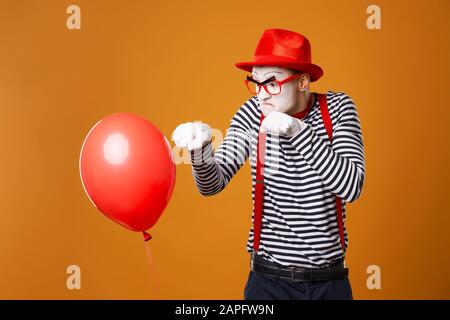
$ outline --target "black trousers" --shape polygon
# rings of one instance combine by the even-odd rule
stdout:
[[[247,300],[353,300],[352,290],[348,277],[333,280],[321,281],[293,282],[290,280],[260,274],[250,270],[247,282],[244,291],[244,299]],[[267,263],[272,264],[268,260]]]

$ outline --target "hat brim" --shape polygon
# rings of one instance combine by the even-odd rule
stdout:
[[[303,63],[286,59],[279,59],[272,57],[269,59],[259,59],[254,61],[246,62],[240,62],[235,64],[236,67],[243,70],[251,73],[254,66],[274,66],[292,69],[305,72],[309,74],[311,82],[317,81],[323,74],[323,70],[320,66],[310,63]]]

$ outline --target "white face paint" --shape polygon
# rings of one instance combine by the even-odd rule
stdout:
[[[272,111],[277,111],[289,114],[296,107],[298,100],[298,84],[299,80],[297,79],[284,84],[281,87],[281,93],[277,95],[272,95],[268,93],[262,87],[257,96],[260,104],[261,109],[264,115],[265,116]],[[272,66],[255,66],[252,70],[252,77],[259,82],[262,82],[274,76],[277,81],[281,81],[287,78],[293,74],[291,70],[284,68]]]

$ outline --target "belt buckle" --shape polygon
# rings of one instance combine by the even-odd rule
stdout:
[[[314,277],[314,269],[308,269],[297,271],[296,269],[298,268],[294,267],[291,267],[291,281],[294,282],[300,282],[313,281]],[[298,272],[302,272],[306,275],[310,275],[309,279],[305,279],[297,280],[295,278],[295,273]]]

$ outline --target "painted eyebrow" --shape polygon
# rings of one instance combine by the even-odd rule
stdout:
[[[264,85],[265,84],[273,81],[276,80],[275,76],[272,75],[272,76],[261,82],[259,82],[251,77],[247,76],[247,80],[257,83],[261,85]]]

